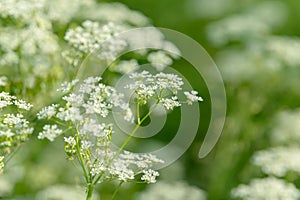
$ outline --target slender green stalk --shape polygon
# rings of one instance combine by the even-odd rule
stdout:
[[[92,200],[93,191],[94,189],[94,185],[90,183],[87,185],[87,195],[86,200]]]
[[[87,170],[85,166],[85,163],[82,156],[80,152],[79,139],[78,132],[76,128],[76,137],[75,135],[76,141],[76,149],[77,155],[80,165],[81,166],[84,173],[84,176],[87,183],[89,182],[89,172],[88,174]]]
[[[129,142],[143,122],[143,121],[147,119],[155,109],[157,106],[159,102],[159,100],[153,107],[140,121],[140,123],[138,123],[130,134],[123,143],[117,152],[108,164],[107,166],[110,166],[113,161],[121,152]],[[95,176],[93,183],[95,185],[100,180],[104,173],[102,173],[96,178]]]
[[[157,107],[158,103],[156,103],[154,107],[145,115],[135,127],[134,129],[131,133],[123,143],[115,155],[112,160],[114,160],[121,152],[129,142],[134,135],[137,131],[143,122],[144,121],[148,118],[155,109]]]
[[[121,181],[116,188],[110,200],[114,200],[120,188],[123,183],[123,181]]]

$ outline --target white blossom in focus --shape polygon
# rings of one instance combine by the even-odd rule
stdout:
[[[5,157],[22,144],[27,141],[30,136],[33,132],[34,129],[31,126],[31,125],[24,115],[24,111],[29,111],[32,107],[32,105],[20,99],[5,92],[0,92],[0,175],[2,172],[4,167],[4,163]],[[18,109],[11,109],[16,108]]]
[[[197,96],[198,94],[198,92],[196,91],[192,91],[190,92],[186,91],[185,93],[184,91],[184,95],[187,97],[187,101],[188,105],[190,105],[194,102],[203,101],[202,97]]]
[[[61,135],[62,131],[63,130],[59,129],[57,125],[46,125],[43,127],[43,131],[39,133],[38,138],[38,139],[42,139],[46,138],[52,142],[57,136]]]
[[[129,84],[124,87],[128,88],[134,92],[136,96],[136,100],[142,105],[147,103],[149,99],[155,100],[162,104],[167,110],[172,110],[176,107],[180,107],[181,105],[177,96],[177,93],[182,90],[182,86],[184,85],[182,78],[175,74],[169,74],[161,72],[153,75],[147,71],[135,72],[128,77],[135,82]],[[183,92],[187,98],[186,102],[190,105],[194,102],[203,101],[201,97],[197,96],[198,92],[194,91],[189,92],[185,91]]]
[[[151,169],[147,170],[143,170],[143,174],[141,178],[141,180],[146,182],[147,183],[156,183],[156,177],[160,176],[159,175],[159,173],[158,172]]]

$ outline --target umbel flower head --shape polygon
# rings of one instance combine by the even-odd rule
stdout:
[[[180,102],[177,95],[179,91],[181,91],[184,84],[182,78],[175,74],[169,74],[161,72],[156,74],[151,74],[147,71],[143,71],[141,72],[137,72],[133,73],[128,77],[134,81],[133,83],[127,85],[126,88],[133,90],[135,97],[136,101],[141,105],[146,104],[150,99],[155,100],[160,103],[168,110],[172,110],[176,107],[180,107],[182,102]],[[195,91],[184,91],[184,95],[188,98],[183,103],[190,105],[194,102],[203,101],[201,97],[197,96],[199,92]]]
[[[167,109],[171,110],[182,105],[177,96],[178,91],[182,90],[183,81],[180,77],[174,74],[159,73],[153,75],[146,71],[133,73],[128,77],[132,79],[132,82],[124,87],[133,91],[134,99],[128,103],[124,100],[125,95],[119,92],[113,87],[103,84],[100,77],[90,77],[86,79],[80,84],[78,79],[71,82],[65,82],[59,90],[65,93],[61,100],[61,104],[53,104],[44,108],[37,114],[38,119],[48,121],[38,135],[39,139],[47,139],[52,142],[61,135],[64,135],[64,150],[69,159],[79,165],[83,172],[86,184],[87,194],[88,197],[96,184],[101,182],[115,180],[120,181],[120,185],[124,182],[133,181],[139,177],[140,181],[147,183],[155,183],[159,173],[151,168],[156,164],[164,163],[164,161],[151,154],[143,153],[135,153],[124,150],[125,147],[146,118],[151,114],[153,108],[142,118],[139,112],[140,106],[155,102],[154,108],[160,103]],[[116,148],[112,142],[112,136],[114,133],[113,123],[108,123],[111,112],[116,112],[123,117],[124,120],[133,123],[137,117],[136,125],[130,134],[120,147]],[[189,104],[202,100],[202,98],[197,96],[197,91],[184,92],[187,99],[185,103]],[[136,107],[136,115],[135,117],[130,107]]]
[[[10,153],[17,147],[21,144],[25,142],[33,132],[33,128],[29,126],[29,121],[26,120],[23,115],[23,112],[31,109],[32,105],[20,99],[5,92],[1,92],[0,95],[0,171],[2,171],[4,164],[4,156]]]
[[[118,150],[114,150],[112,144],[113,124],[100,122],[103,119],[108,117],[112,110],[122,115],[126,121],[133,122],[133,114],[128,104],[123,99],[123,94],[119,93],[112,87],[105,85],[99,81],[102,79],[98,77],[89,77],[76,87],[75,84],[79,81],[73,81],[70,83],[64,83],[60,91],[68,92],[62,98],[62,104],[54,104],[44,108],[38,113],[38,119],[43,120],[49,120],[49,124],[44,125],[43,130],[39,133],[38,138],[41,139],[47,138],[48,140],[53,141],[59,136],[64,134],[64,140],[65,144],[64,149],[69,159],[77,161],[82,168],[85,175],[86,180],[94,184],[108,180],[114,180],[127,181],[135,179],[135,176],[143,172],[148,174],[149,178],[143,180],[149,183],[150,175],[147,170],[157,163],[162,163],[163,161],[150,154],[136,154],[128,151]],[[151,183],[153,182],[158,173],[152,173]],[[77,88],[77,92],[70,92],[73,86]]]

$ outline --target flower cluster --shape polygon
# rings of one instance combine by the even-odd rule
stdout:
[[[38,136],[39,139],[47,138],[48,140],[53,141],[60,135],[64,133],[65,151],[69,159],[78,161],[84,172],[86,180],[92,184],[96,184],[108,180],[117,180],[125,182],[135,179],[136,175],[144,172],[145,176],[141,179],[146,182],[155,182],[155,177],[159,175],[153,171],[148,171],[154,164],[164,162],[150,154],[137,154],[125,151],[121,147],[117,152],[112,145],[113,124],[103,123],[99,123],[98,120],[107,118],[111,112],[118,112],[123,115],[125,121],[133,122],[133,114],[128,104],[124,102],[122,94],[117,92],[114,88],[106,85],[100,82],[101,78],[97,77],[89,77],[80,84],[75,86],[77,80],[70,83],[64,83],[63,88],[59,91],[69,91],[73,86],[74,92],[68,92],[62,99],[64,103],[59,105],[54,104],[44,108],[38,113],[38,119],[52,121],[52,124],[46,124]]]
[[[203,101],[202,97],[197,96],[198,94],[198,92],[193,90],[194,91],[189,92],[187,91],[183,93],[186,95],[187,99],[187,102],[190,106],[193,102],[202,101]]]
[[[102,2],[104,3],[91,4],[88,8],[83,11],[82,9],[78,12],[81,17],[81,18],[94,20],[101,21],[110,21],[116,23],[129,24],[134,26],[141,27],[146,26],[150,24],[150,20],[145,16],[141,13],[137,11],[131,10],[125,5],[120,3],[115,2],[113,3],[106,3]],[[58,0],[61,1],[63,0]]]
[[[191,104],[202,100],[196,91],[183,91],[187,101],[179,101],[178,92],[182,90],[183,81],[178,75],[161,73],[153,75],[148,72],[135,73],[139,68],[139,60],[148,61],[159,72],[172,64],[174,59],[178,58],[180,52],[174,44],[166,40],[162,32],[155,28],[145,28],[130,34],[118,37],[121,33],[135,27],[143,27],[149,25],[149,19],[140,13],[129,9],[121,3],[99,3],[95,0],[55,0],[51,1],[43,0],[0,0],[0,72],[5,71],[0,77],[0,87],[14,93],[21,93],[31,98],[36,102],[49,105],[41,109],[37,115],[38,139],[46,139],[53,143],[57,138],[63,139],[65,152],[68,159],[78,165],[82,170],[86,182],[87,194],[87,199],[91,199],[92,192],[96,184],[105,181],[117,180],[122,183],[139,179],[139,182],[150,183],[155,183],[159,173],[153,169],[155,165],[165,162],[152,154],[125,152],[125,147],[141,125],[141,121],[150,116],[152,110],[141,119],[139,110],[141,106],[154,101],[169,110],[179,107],[184,103]],[[5,92],[0,92],[0,174],[3,169],[7,154],[26,140],[34,132],[25,116],[23,112],[31,110],[32,105]],[[115,66],[111,66],[110,70],[124,74],[129,74],[134,83],[126,86],[134,91],[135,102],[124,100],[125,96],[113,87],[103,84],[100,77],[90,77],[82,81],[76,80],[63,83],[58,92],[63,93],[62,98],[54,100],[57,94],[53,89],[64,79],[68,79],[73,72],[81,72],[77,65],[91,53],[95,53],[103,65],[115,60]],[[128,123],[134,124],[136,117],[138,121],[132,132],[120,147],[116,148],[112,142],[112,137],[116,129],[111,121],[112,113],[116,113]],[[134,51],[135,59],[125,60],[118,55],[131,47]],[[66,66],[61,57],[63,39],[67,42],[70,48],[62,53],[63,58],[76,67]],[[131,107],[138,108],[135,117]],[[41,92],[49,94],[44,96]]]
[[[128,77],[134,81],[133,83],[127,85],[126,88],[128,88],[134,92],[136,101],[141,105],[146,104],[150,99],[155,100],[163,105],[167,110],[171,110],[175,108],[181,106],[181,102],[179,102],[177,95],[178,91],[182,90],[184,83],[178,75],[174,74],[168,74],[161,72],[154,75],[149,73],[148,71],[144,71],[138,72],[133,73]],[[186,95],[187,99],[186,103],[191,104],[194,102],[202,101],[202,98],[197,96],[198,93],[195,91],[189,92],[185,91],[184,94]]]
[[[151,64],[151,65],[157,69],[157,71],[162,71],[168,66],[172,65],[173,61],[164,51],[156,51],[158,52],[153,52],[148,55],[148,60]]]
[[[114,37],[116,34],[121,32],[124,28],[123,26],[115,24],[111,22],[102,26],[98,22],[86,21],[82,23],[82,26],[77,27],[74,29],[69,29],[65,35],[65,39],[74,49],[78,55],[84,55],[100,50],[98,57],[104,60],[115,60],[116,56],[125,49],[127,45],[126,41],[122,39]],[[73,63],[75,62],[68,56],[74,54],[74,52],[67,51],[64,54],[67,59]]]
[[[114,179],[125,182],[134,180],[136,175],[143,173],[141,180],[147,183],[156,183],[156,178],[160,174],[150,168],[155,164],[157,164],[165,162],[161,160],[155,156],[151,154],[138,154],[127,151],[124,151],[117,156],[117,152],[112,152],[110,160],[111,164],[110,166],[105,165],[106,159],[110,159],[108,157],[104,158],[104,152],[98,152],[103,154],[97,162],[91,169],[91,174],[94,176],[103,174],[101,181]]]
[[[271,133],[272,143],[278,146],[255,152],[252,158],[252,163],[260,167],[262,172],[269,176],[264,179],[253,179],[249,186],[241,185],[232,191],[233,196],[245,199],[292,199],[297,199],[300,197],[300,193],[292,183],[288,183],[285,179],[278,179],[273,177],[285,178],[289,176],[289,174],[300,174],[300,161],[300,150],[297,141],[299,141],[299,110],[293,111],[283,111],[278,114],[274,122],[277,124]]]
[[[1,38],[0,39],[0,69],[9,67],[16,71],[16,74],[10,78],[13,82],[19,81],[21,76],[26,88],[30,88],[32,89],[37,81],[42,78],[46,78],[57,64],[57,57],[59,54],[60,50],[57,37],[54,33],[51,21],[50,20],[45,12],[45,0],[30,0],[26,1],[20,0],[1,0],[0,15]]]
[[[118,63],[115,65],[111,65],[110,68],[111,71],[116,72],[123,74],[128,74],[133,72],[139,69],[139,65],[137,60],[133,59],[129,60],[122,60]]]
[[[152,48],[156,49],[160,49],[159,52],[163,51],[164,52],[168,52],[172,58],[178,58],[181,54],[180,50],[176,47],[176,45],[169,41],[165,39],[165,37],[162,32],[158,29],[153,27],[148,27],[146,28],[136,29],[133,31],[129,31],[129,34],[125,34],[121,36],[128,42],[128,44],[130,49],[140,49],[138,53],[142,55],[146,55],[149,51]],[[148,49],[141,49],[142,48],[150,48]]]
[[[273,56],[274,60],[275,59],[282,64],[287,66],[298,67],[300,64],[300,60],[298,56],[300,51],[300,40],[298,37],[278,36],[274,36],[267,40],[266,47],[266,52]]]
[[[277,125],[273,128],[272,132],[272,136],[271,139],[273,144],[282,145],[297,146],[299,141],[300,141],[300,123],[299,125],[300,117],[300,110],[299,108],[292,111],[281,111],[279,114],[278,113],[274,122]]]
[[[32,133],[34,128],[30,128],[29,122],[24,117],[22,113],[31,109],[32,105],[5,92],[1,92],[0,95],[0,148],[1,152],[0,156],[1,158],[0,165],[1,165],[0,169],[3,168],[3,156],[9,154],[15,148],[27,140]],[[14,110],[18,110],[16,112],[10,113]]]
[[[74,18],[82,18],[81,15],[81,11],[89,9],[90,7],[94,7],[98,5],[97,4],[95,0],[87,0],[83,1],[79,0],[56,0],[46,1],[42,0],[44,1],[44,6],[46,9],[46,13],[48,17],[51,21],[58,22],[61,24],[67,24]]]
[[[46,200],[53,199],[68,200],[81,199],[85,199],[85,195],[83,190],[81,188],[77,187],[70,186],[66,185],[53,185],[43,190],[38,192],[36,196],[35,200]],[[100,198],[95,194],[95,195],[92,199],[92,200],[96,200]]]
[[[300,193],[294,185],[290,183],[288,183],[281,179],[279,179],[272,177],[267,177],[269,178],[259,179],[253,179],[249,185],[241,185],[232,191],[232,196],[235,198],[240,198],[246,200],[257,200],[259,199],[264,200],[268,200],[270,199],[275,200],[279,200],[283,199],[288,200],[296,200],[300,198]]]
[[[185,182],[181,181],[171,182],[162,181],[158,181],[157,183],[150,186],[144,191],[137,195],[138,196],[134,199],[137,200],[158,200],[156,199],[165,200],[180,200],[184,199],[195,200],[204,200],[206,199],[206,195],[204,191],[194,186],[189,185]]]
[[[300,138],[299,134],[300,128],[299,126],[300,114],[298,109],[293,111],[283,111],[278,114],[275,120],[277,124],[274,128],[271,134],[272,142],[276,145],[280,145],[278,146],[256,152],[253,157],[253,163],[258,166],[260,166],[263,172],[269,175],[274,175],[280,177],[284,177],[289,171],[296,172],[298,175],[300,172],[300,164],[299,160],[300,150],[298,146],[298,142]]]
[[[39,10],[43,8],[44,4],[44,1],[42,0],[31,0],[27,1],[11,0],[5,1],[7,0],[2,0],[0,1],[1,5],[0,10],[1,16],[7,18],[7,17],[11,17],[17,19],[21,19],[25,21],[30,21],[34,15],[32,15],[36,12],[39,13]]]
[[[89,77],[81,84],[78,89],[78,93],[69,93],[62,98],[66,104],[63,106],[54,104],[44,108],[37,114],[39,119],[47,119],[56,118],[59,120],[66,122],[76,123],[80,124],[85,132],[88,129],[93,130],[95,124],[96,124],[95,120],[89,118],[88,122],[85,115],[92,115],[96,114],[102,117],[107,117],[112,110],[119,112],[124,115],[124,119],[128,121],[132,121],[133,117],[130,109],[128,103],[123,102],[123,95],[117,92],[113,87],[107,86],[99,82],[102,79],[98,77]],[[44,125],[44,131],[40,132],[39,136],[42,140],[42,138],[50,136],[53,141],[60,131],[57,126]],[[70,83],[63,83],[60,91],[69,91],[78,82],[77,80]],[[98,131],[99,128],[94,130],[94,131]]]
[[[6,86],[7,84],[7,77],[5,76],[1,76],[0,79],[0,86]]]
[[[247,40],[269,34],[275,28],[279,25],[281,25],[284,20],[286,15],[285,10],[281,3],[277,2],[263,2],[249,10],[245,10],[244,12],[224,18],[220,20],[210,24],[207,28],[208,36],[213,43],[220,46],[229,43],[230,41],[243,40]]]
[[[253,162],[255,165],[260,166],[263,172],[270,175],[274,175],[279,177],[283,177],[284,176],[290,171],[300,173],[300,150],[299,148],[289,147],[291,148],[285,147],[275,147],[277,148],[273,148],[256,152],[253,157]]]
[[[148,183],[156,183],[156,177],[160,176],[159,175],[159,173],[158,172],[151,169],[147,170],[143,170],[143,174],[141,178],[141,180],[142,180]]]

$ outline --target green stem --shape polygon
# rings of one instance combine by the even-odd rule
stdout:
[[[148,118],[155,109],[157,107],[158,103],[156,103],[154,107],[141,119],[135,127],[134,129],[131,133],[123,143],[115,155],[112,160],[114,160],[121,152],[129,142],[134,135],[137,131],[143,122],[144,121]]]
[[[92,200],[93,191],[94,189],[94,185],[90,183],[88,183],[87,186],[87,195],[86,200]]]
[[[116,195],[118,192],[120,188],[123,183],[123,181],[121,181],[118,185],[113,194],[110,200],[114,200],[116,196]]]
[[[84,177],[85,177],[87,184],[89,181],[89,173],[88,173],[86,168],[85,163],[82,156],[80,152],[79,139],[78,131],[76,131],[75,140],[76,138],[76,149],[77,155],[80,165],[81,166],[84,173]]]

